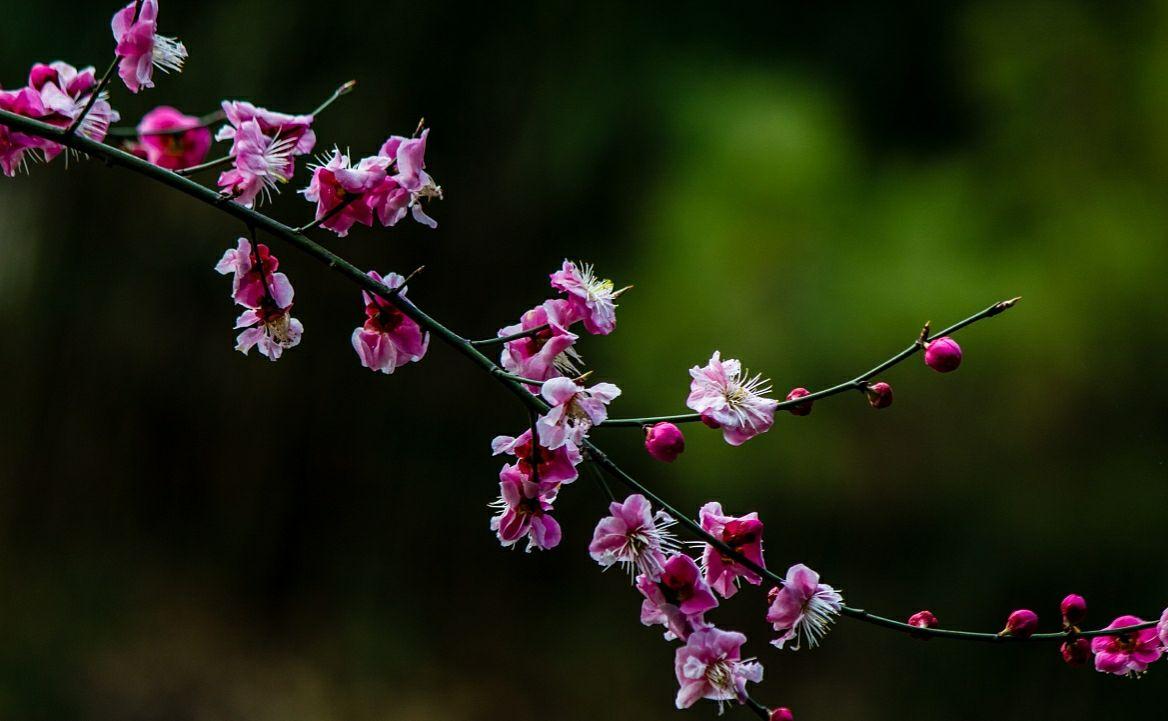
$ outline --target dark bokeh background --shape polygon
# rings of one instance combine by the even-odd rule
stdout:
[[[161,26],[190,47],[187,71],[134,98],[117,88],[113,101],[130,124],[157,103],[202,114],[225,96],[303,112],[350,76],[361,86],[317,122],[321,142],[365,152],[425,116],[432,129],[429,167],[448,192],[434,233],[414,224],[327,241],[360,265],[404,272],[425,263],[411,296],[462,333],[488,334],[546,296],[546,276],[564,256],[585,258],[632,290],[623,300],[617,334],[584,342],[589,365],[624,388],[618,415],[681,411],[690,368],[718,348],[771,375],[779,389],[835,383],[904,346],[926,318],[944,324],[1011,294],[1026,297],[1018,309],[963,333],[966,364],[951,377],[928,372],[917,359],[889,373],[897,403],[877,414],[855,396],[821,403],[808,419],[782,415],[772,433],[737,450],[695,426],[684,458],[667,468],[644,457],[636,431],[597,431],[596,438],[653,487],[689,510],[714,497],[736,512],[757,509],[766,521],[771,566],[808,561],[855,604],[902,618],[926,606],[954,627],[997,629],[1009,609],[1032,605],[1052,628],[1063,593],[1087,594],[1096,626],[1125,611],[1151,616],[1167,601],[1164,269],[1168,254],[1168,4],[1035,2],[726,6],[677,2],[668,14],[618,5],[163,0]],[[362,313],[357,293],[313,262],[276,246],[295,285],[305,341],[277,364],[232,352],[234,310],[212,265],[242,229],[189,199],[98,163],[56,164],[0,186],[0,575],[0,718],[132,721],[674,719],[672,649],[637,621],[639,598],[616,573],[601,574],[584,550],[605,498],[586,478],[561,495],[562,547],[542,555],[501,551],[486,527],[499,463],[488,455],[491,436],[519,431],[524,417],[508,396],[443,347],[389,378],[360,368],[347,342]],[[761,593],[740,593],[714,619],[747,632],[768,673],[759,698],[795,707],[801,720],[1132,718],[1162,715],[1168,666],[1137,683],[1064,667],[1053,645],[1002,648],[911,640],[845,619],[820,650],[781,654],[768,646]],[[4,11],[0,85],[20,85],[31,62],[60,58],[103,67],[112,51],[107,3],[14,3]],[[270,212],[295,224],[311,210],[289,187]],[[708,702],[684,715],[711,718]]]

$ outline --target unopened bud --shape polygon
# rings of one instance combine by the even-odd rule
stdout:
[[[798,416],[805,416],[810,414],[812,410],[812,402],[808,402],[794,405],[786,409],[792,414]],[[791,401],[811,394],[806,388],[800,387],[792,390],[787,394],[786,399]]]
[[[1002,636],[1011,636],[1019,638],[1028,638],[1034,633],[1037,627],[1038,617],[1033,611],[1025,609],[1021,609],[1013,612],[1009,615],[1005,628],[997,635]]]
[[[882,409],[891,405],[893,400],[892,388],[887,382],[877,382],[866,387],[865,392],[869,403],[873,408]]]
[[[1077,594],[1069,594],[1062,601],[1060,605],[1063,621],[1064,628],[1076,627],[1085,620],[1087,612],[1087,605],[1085,599],[1081,596]]]
[[[1092,659],[1092,652],[1091,645],[1088,639],[1079,637],[1072,640],[1065,641],[1061,646],[1061,652],[1064,662],[1071,666],[1077,667],[1086,665]]]
[[[932,628],[938,626],[938,620],[934,614],[928,610],[923,610],[913,614],[906,623],[917,628]],[[930,637],[926,634],[913,634],[926,640]]]
[[[645,447],[650,456],[662,462],[671,463],[685,450],[685,439],[680,429],[674,424],[667,422],[660,422],[646,429]]]
[[[769,717],[769,721],[794,721],[794,716],[790,709],[785,707],[780,707],[775,709],[771,710]]]
[[[927,342],[924,355],[926,364],[931,368],[942,373],[950,372],[958,368],[962,360],[962,349],[951,337],[944,337]]]

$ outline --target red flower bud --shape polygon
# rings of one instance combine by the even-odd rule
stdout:
[[[907,621],[908,625],[920,628],[932,628],[938,626],[938,620],[934,614],[928,610],[924,610],[912,615]],[[928,641],[929,637],[927,634],[913,634],[918,637]]]
[[[873,408],[882,409],[891,405],[893,400],[892,388],[887,382],[878,382],[867,386],[865,391],[869,403]]]
[[[674,461],[685,450],[685,439],[680,429],[674,424],[667,422],[660,422],[646,429],[645,447],[650,456],[660,461],[670,463]]]
[[[1002,636],[1011,636],[1019,638],[1028,638],[1034,633],[1037,627],[1038,617],[1034,612],[1026,609],[1021,609],[1013,612],[1009,615],[1005,628],[997,635]]]
[[[927,343],[924,355],[926,364],[931,368],[942,373],[950,372],[958,368],[962,360],[962,349],[951,337],[943,337]]]
[[[794,714],[787,707],[780,707],[775,709],[771,710],[769,717],[769,721],[794,721]]]
[[[1085,599],[1081,596],[1077,594],[1070,594],[1063,599],[1060,605],[1064,627],[1068,628],[1077,626],[1085,620],[1087,611],[1087,607]]]
[[[812,402],[809,402],[792,406],[786,409],[792,414],[798,416],[805,416],[810,414],[812,410]],[[811,394],[806,388],[799,387],[790,391],[785,398],[789,401],[797,399]]]
[[[1091,645],[1088,639],[1084,638],[1076,638],[1076,639],[1065,641],[1061,646],[1061,652],[1064,662],[1071,666],[1077,667],[1086,665],[1092,658],[1092,652]]]

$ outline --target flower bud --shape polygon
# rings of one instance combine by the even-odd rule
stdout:
[[[1038,620],[1038,616],[1033,611],[1025,609],[1021,609],[1013,611],[1009,616],[1005,628],[997,635],[1002,636],[1011,636],[1024,639],[1029,637],[1036,631]]]
[[[891,405],[893,400],[892,388],[887,382],[877,382],[866,387],[865,392],[869,403],[873,408],[882,409]]]
[[[792,406],[786,409],[792,414],[798,416],[805,416],[810,414],[812,410],[812,402],[809,402]],[[791,401],[811,394],[806,388],[799,387],[792,390],[787,394],[786,399]]]
[[[1087,607],[1085,599],[1081,596],[1077,594],[1070,594],[1063,599],[1060,605],[1063,621],[1064,628],[1074,627],[1080,624],[1086,619]]]
[[[926,365],[939,372],[946,373],[957,369],[962,362],[962,348],[951,338],[946,336],[927,343],[924,355]]]
[[[770,711],[769,721],[794,721],[794,716],[788,707],[780,707]]]
[[[674,424],[667,422],[660,422],[646,429],[645,447],[650,456],[662,462],[671,463],[685,450],[685,439],[680,429]]]
[[[932,628],[938,626],[938,620],[934,614],[928,610],[922,610],[912,615],[907,621],[908,625],[920,628]],[[925,634],[913,634],[922,639],[928,640],[929,636]]]
[[[1072,640],[1065,641],[1061,646],[1061,652],[1064,662],[1071,666],[1077,667],[1086,665],[1092,659],[1092,651],[1089,639],[1079,637]]]

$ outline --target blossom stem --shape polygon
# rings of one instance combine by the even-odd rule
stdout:
[[[747,693],[743,692],[743,704],[765,721],[769,721],[770,715],[770,710],[764,705],[753,698]]]
[[[115,127],[108,129],[107,137],[116,137],[133,138],[145,136],[163,136],[180,135],[190,131],[208,127],[225,119],[226,115],[223,111],[219,110],[200,117],[195,125],[169,129],[141,132],[135,127]]]
[[[231,164],[234,159],[230,156],[224,156],[201,164],[173,171],[180,176],[188,176],[196,174],[203,171],[224,167]]]
[[[235,203],[222,203],[220,194],[178,174],[106,144],[97,142],[83,135],[74,135],[51,125],[0,109],[0,124],[59,143],[77,151],[102,159],[109,165],[123,167],[185,194],[282,240],[332,269],[363,290],[392,300],[399,310],[457,352],[496,378],[529,410],[542,414],[550,409],[543,399],[531,393],[526,386],[542,382],[510,375],[460,335],[424,312],[410,300],[372,278],[356,266],[293,228],[254,210]],[[861,608],[842,606],[841,614],[867,623],[913,635],[1001,643],[1033,641],[1062,641],[1076,637],[1117,636],[1156,626],[1155,621],[1118,628],[1077,632],[1073,630],[1035,634],[1026,638],[940,628],[922,628],[871,613]],[[701,528],[700,524],[677,510],[622,469],[588,439],[580,445],[591,459],[620,483],[644,496],[696,536],[776,586],[785,582],[782,578],[753,562]],[[997,304],[939,333],[950,334],[981,319],[999,313],[1013,305],[1016,299]],[[899,362],[920,348],[915,345],[873,369],[869,374],[877,373]],[[809,395],[798,400],[804,403]]]
[[[111,80],[114,72],[118,67],[121,57],[115,53],[114,57],[91,94],[87,103],[81,113],[65,131],[66,135],[72,136],[80,128],[88,114],[92,109]],[[134,22],[138,20],[142,0],[135,0],[135,6],[133,18]]]
[[[476,346],[482,346],[500,343],[504,343],[529,337],[536,335],[548,329],[550,325],[545,323],[536,327],[510,335],[470,341],[471,345]]]
[[[929,336],[923,332],[919,339],[897,354],[852,379],[824,389],[794,399],[781,401],[776,406],[776,410],[782,410],[852,390],[864,390],[867,386],[867,381],[879,374],[900,363],[922,350]],[[1019,301],[1020,296],[996,303],[981,311],[930,336],[934,338],[951,335],[976,322],[996,315],[1012,307]],[[668,416],[608,419],[598,425],[609,427],[621,427],[650,425],[659,422],[694,422],[702,420],[699,413],[688,413]]]

